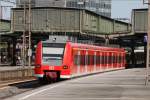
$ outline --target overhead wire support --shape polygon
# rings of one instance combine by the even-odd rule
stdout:
[[[23,38],[23,42],[22,55],[22,65],[24,68],[25,64],[25,50],[26,38],[26,34],[25,36],[26,32],[26,5],[24,3],[24,30],[22,38]]]
[[[29,41],[28,54],[28,66],[31,67],[31,58],[32,54],[31,45],[31,0],[29,0],[29,17],[28,15],[29,19],[29,39],[28,43]]]
[[[144,0],[143,0],[143,4],[148,4],[148,24],[147,37],[147,54],[146,59],[147,57],[146,62],[146,78],[145,85],[148,85],[149,81],[149,77],[150,75],[149,71],[150,59],[150,0],[147,1],[149,2],[147,2]]]

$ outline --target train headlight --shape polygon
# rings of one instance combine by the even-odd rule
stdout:
[[[65,65],[64,64],[63,69],[68,69],[68,67],[69,66]]]

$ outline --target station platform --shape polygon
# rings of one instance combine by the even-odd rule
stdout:
[[[28,67],[30,66],[23,66],[25,67],[21,66],[0,66],[0,71],[8,71],[20,69],[27,68],[34,68],[34,66]]]
[[[33,77],[34,75],[34,71],[33,70],[34,66],[28,67],[30,66],[23,66],[25,67],[21,66],[0,66],[0,85],[4,83],[8,83],[9,81],[13,81],[18,79],[22,79],[30,77]]]
[[[3,71],[14,70],[22,68],[22,66],[1,66],[0,69],[0,71]]]
[[[146,86],[145,85],[145,75],[146,69],[144,68],[135,68],[131,69],[127,69],[97,74],[84,77],[77,78],[52,84],[45,86],[39,88],[13,97],[8,98],[5,100],[150,100],[150,84]]]

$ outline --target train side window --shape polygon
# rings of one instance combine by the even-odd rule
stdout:
[[[122,58],[121,62],[124,62],[125,58],[125,56],[123,55],[121,56]]]
[[[122,56],[120,54],[119,59],[119,63],[123,62],[122,61]]]
[[[108,64],[111,64],[112,62],[112,56],[108,56]]]
[[[85,55],[80,55],[81,59],[80,60],[80,65],[85,65]]]
[[[76,55],[74,55],[74,65],[77,65],[77,60],[78,56]]]
[[[105,57],[105,64],[109,63],[108,62],[108,56],[106,52]]]
[[[74,57],[73,61],[74,65],[77,65],[77,55],[74,55]]]
[[[74,58],[74,65],[80,65],[80,55],[75,55]]]
[[[91,65],[94,65],[94,55],[91,55]]]
[[[118,63],[118,53],[116,56],[116,63]]]
[[[87,65],[94,65],[94,55],[88,55],[87,58]]]
[[[100,56],[98,54],[96,57],[96,64],[99,65],[100,63]]]
[[[113,63],[115,63],[115,55],[113,55]]]
[[[120,55],[118,53],[117,58],[117,63],[119,63],[119,59]]]
[[[104,55],[104,63],[102,64],[106,64],[107,57],[106,59],[106,57],[108,56]]]
[[[112,63],[114,62],[114,58],[112,53],[111,57]]]
[[[107,62],[107,56],[105,52],[104,54],[104,64],[108,63]]]
[[[100,64],[104,64],[105,62],[104,63],[105,59],[104,54],[101,58],[103,59],[101,59],[102,63]]]
[[[97,61],[96,56],[96,51],[94,54],[94,65],[96,65],[96,59]]]
[[[90,62],[90,60],[91,56],[89,54],[87,60],[87,65],[90,65],[91,60]]]
[[[105,64],[109,63],[108,62],[108,56],[106,52],[105,57]]]
[[[119,54],[117,54],[117,63],[119,63]]]
[[[115,55],[115,63],[117,63],[117,57],[119,56]]]
[[[116,63],[118,63],[118,55],[116,55]]]
[[[99,56],[99,65],[102,64],[102,56],[103,55]]]
[[[85,58],[85,65],[88,65],[88,51],[86,51]]]
[[[99,60],[99,64],[103,64],[103,55],[102,57],[103,53],[101,51],[100,53]]]

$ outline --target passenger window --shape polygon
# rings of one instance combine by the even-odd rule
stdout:
[[[94,65],[94,55],[91,55],[91,65]]]
[[[88,63],[87,61],[88,65],[94,65],[94,56],[92,55],[88,55]]]
[[[106,54],[108,53],[105,53],[105,64],[109,63],[108,62],[108,56]]]
[[[81,59],[80,60],[80,65],[85,65],[85,55],[80,55]]]
[[[96,64],[99,65],[100,63],[100,56],[98,54],[96,57]]]
[[[75,55],[74,58],[74,65],[80,65],[80,56],[79,55]]]
[[[105,57],[104,56],[100,57],[102,58],[101,61],[102,59],[102,64],[106,63],[103,61],[105,61]]]
[[[108,56],[108,64],[111,64],[112,62],[112,56]]]
[[[89,54],[87,60],[87,65],[90,65],[90,61],[91,63],[90,58],[91,58]]]

